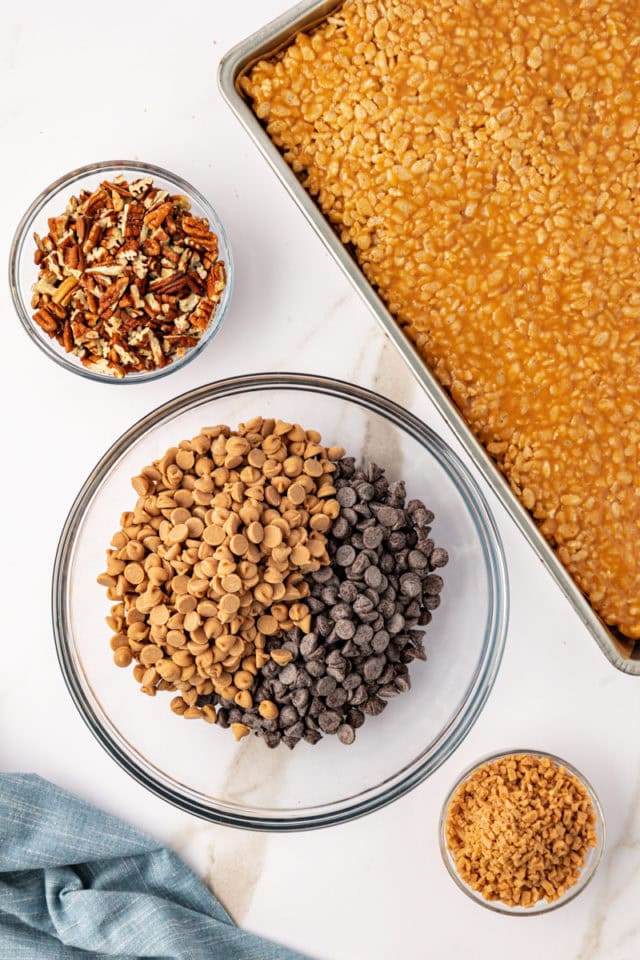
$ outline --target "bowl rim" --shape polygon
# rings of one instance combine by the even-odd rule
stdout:
[[[606,843],[606,823],[602,806],[595,790],[588,778],[572,764],[561,757],[548,751],[530,748],[499,749],[475,761],[462,771],[448,792],[442,805],[438,826],[438,837],[441,856],[448,873],[457,886],[475,903],[493,912],[512,917],[537,917],[561,908],[572,901],[589,885],[596,873],[604,855]],[[541,901],[544,905],[536,908],[510,907],[498,900],[494,901],[485,900],[482,895],[472,889],[459,875],[446,842],[446,825],[449,807],[455,793],[462,784],[477,770],[484,765],[511,755],[528,755],[551,760],[557,765],[564,768],[580,782],[587,792],[592,803],[596,820],[596,833],[599,841],[593,852],[590,863],[585,864],[576,882],[557,900],[549,902],[545,900]]]
[[[110,160],[86,164],[59,177],[39,193],[22,216],[15,230],[10,249],[8,271],[9,284],[12,301],[23,328],[31,340],[47,356],[64,369],[89,380],[121,386],[155,381],[174,372],[196,357],[216,335],[222,327],[233,289],[235,272],[234,258],[226,230],[214,207],[200,191],[184,178],[160,166],[137,160]],[[224,252],[226,279],[225,287],[211,322],[195,346],[187,350],[185,354],[160,369],[138,373],[132,373],[120,378],[92,370],[69,360],[66,354],[36,332],[29,307],[22,296],[19,273],[24,249],[32,232],[34,222],[49,202],[66,189],[90,176],[110,171],[132,171],[166,180],[201,206],[218,237],[220,247]]]
[[[481,711],[495,682],[505,645],[509,606],[509,584],[503,545],[490,508],[477,483],[455,452],[428,426],[394,402],[370,390],[337,379],[306,374],[278,372],[231,377],[192,389],[161,405],[137,421],[116,440],[96,464],[77,495],[65,521],[58,544],[53,570],[51,604],[54,636],[59,664],[70,694],[85,723],[109,755],[139,783],[174,806],[210,822],[251,829],[271,831],[304,830],[347,822],[387,805],[420,784],[446,760],[467,736]],[[289,809],[266,816],[264,808],[251,812],[251,807],[239,812],[231,804],[215,806],[173,788],[153,775],[159,772],[149,761],[140,762],[131,753],[132,748],[114,726],[110,731],[81,683],[68,628],[68,589],[76,536],[89,506],[102,483],[121,455],[150,429],[188,409],[213,399],[269,389],[300,390],[327,395],[366,407],[401,428],[436,457],[456,485],[476,527],[481,544],[489,586],[488,611],[482,650],[471,680],[452,718],[418,757],[395,774],[361,794],[297,811]]]

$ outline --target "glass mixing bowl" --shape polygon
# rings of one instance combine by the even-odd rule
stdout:
[[[9,280],[13,302],[23,327],[33,342],[49,357],[64,368],[89,379],[116,384],[130,384],[151,381],[175,371],[196,357],[214,337],[221,327],[232,294],[234,271],[231,250],[224,228],[212,206],[200,192],[180,177],[160,167],[136,161],[108,161],[86,165],[65,175],[46,188],[33,202],[23,216],[16,230],[10,253]],[[226,285],[211,321],[196,345],[186,351],[184,355],[160,369],[128,374],[120,378],[85,367],[74,353],[68,353],[33,321],[31,304],[32,288],[38,277],[38,268],[33,261],[35,247],[33,232],[44,236],[48,233],[47,218],[62,215],[70,198],[84,189],[92,191],[106,178],[111,179],[119,174],[124,175],[129,181],[148,176],[152,177],[155,185],[174,194],[182,194],[190,198],[192,214],[206,218],[219,240],[219,259],[225,263]]]
[[[150,790],[184,810],[211,821],[266,830],[303,829],[347,821],[385,805],[419,784],[447,759],[471,729],[493,686],[503,651],[508,614],[508,583],[501,540],[483,495],[462,462],[430,428],[397,405],[365,389],[334,380],[298,374],[261,374],[224,380],[190,391],[158,408],[129,429],[105,454],[81,488],[64,526],[56,558],[53,585],[53,622],[60,664],[73,699],[89,727],[114,760]],[[229,730],[175,717],[169,709],[170,693],[150,698],[140,694],[130,671],[114,667],[105,621],[110,605],[95,576],[105,567],[105,551],[123,510],[131,508],[136,498],[129,481],[141,468],[205,426],[224,422],[233,426],[256,415],[281,418],[320,430],[326,443],[343,445],[351,455],[385,466],[390,479],[405,478],[409,497],[419,497],[435,512],[434,539],[450,551],[442,602],[426,632],[427,661],[411,665],[412,690],[392,700],[382,715],[368,718],[352,746],[346,747],[334,737],[324,737],[315,747],[303,742],[292,751],[281,745],[273,751],[253,735],[236,744]]]
[[[445,865],[450,875],[460,889],[476,903],[494,912],[506,915],[523,917],[536,916],[553,911],[570,902],[581,893],[592,879],[601,861],[605,846],[605,821],[601,805],[594,789],[584,775],[566,761],[550,753],[527,749],[510,749],[497,752],[483,758],[465,770],[458,778],[449,792],[442,807],[439,825],[439,842],[441,854]],[[477,769],[504,757],[522,754],[551,760],[558,766],[563,767],[579,781],[585,789],[592,803],[595,819],[596,846],[588,849],[585,861],[577,881],[558,899],[550,902],[545,899],[538,901],[533,907],[510,906],[497,900],[487,900],[460,877],[452,854],[447,845],[446,838],[446,827],[449,807],[456,791]]]

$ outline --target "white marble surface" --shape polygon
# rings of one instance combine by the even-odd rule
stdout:
[[[286,7],[288,0],[248,0],[234,4],[197,0],[179,6],[162,1],[93,6],[73,0],[62,5],[26,0],[0,13],[0,140],[3,144],[0,249],[5,263],[14,225],[37,191],[61,173],[90,160],[124,157],[147,159],[183,174],[209,197],[227,225],[237,262],[237,287],[226,326],[214,344],[187,368],[154,384],[124,388],[89,383],[60,370],[35,349],[18,326],[5,284],[2,289],[3,351],[2,559],[4,592],[0,676],[0,769],[35,770],[153,833],[184,855],[242,924],[327,960],[371,960],[518,956],[522,960],[635,960],[640,954],[640,750],[640,683],[611,668],[504,512],[488,493],[504,540],[511,578],[512,614],[504,662],[492,696],[465,744],[432,778],[399,802],[358,822],[310,834],[269,836],[211,826],[181,813],[148,794],[113,763],[89,733],[68,696],[56,662],[49,613],[50,573],[59,531],[77,489],[104,449],[136,418],[188,388],[234,373],[287,369],[336,375],[377,389],[409,407],[450,441],[450,435],[290,200],[221,101],[215,80],[218,57],[233,44]],[[596,880],[576,902],[546,917],[523,920],[495,916],[465,900],[446,875],[437,850],[437,818],[444,793],[460,769],[479,756],[502,746],[537,746],[566,756],[589,776],[599,792],[607,818],[608,848]]]

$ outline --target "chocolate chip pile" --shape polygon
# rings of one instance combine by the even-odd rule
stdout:
[[[367,717],[381,714],[389,699],[411,688],[408,664],[415,659],[426,660],[421,627],[427,625],[439,603],[444,579],[434,571],[447,563],[449,554],[429,537],[434,515],[418,500],[406,501],[405,484],[400,481],[389,483],[382,468],[371,462],[366,471],[356,468],[353,458],[344,458],[337,463],[333,479],[341,512],[327,535],[330,564],[310,574],[311,591],[305,602],[312,613],[311,631],[305,633],[297,627],[286,632],[284,642],[277,641],[279,651],[288,651],[284,664],[273,658],[263,667],[253,695],[261,708],[244,711],[221,698],[202,697],[200,707],[218,701],[217,721],[220,725],[241,724],[263,738],[270,748],[282,742],[292,749],[302,738],[313,745],[325,734],[336,734],[341,742],[350,745]]]
[[[381,714],[389,699],[410,689],[409,663],[425,657],[423,630],[439,605],[443,579],[436,571],[448,562],[448,554],[429,537],[434,515],[418,500],[407,500],[403,481],[388,482],[383,468],[373,463],[362,469],[339,447],[323,447],[319,432],[282,421],[257,417],[233,430],[224,425],[205,429],[190,441],[182,441],[132,479],[138,498],[133,510],[125,512],[107,554],[107,570],[97,578],[114,604],[107,622],[114,632],[111,643],[116,666],[130,667],[142,692],[175,691],[170,707],[176,715],[229,727],[237,740],[253,732],[273,748],[281,742],[291,748],[303,739],[313,744],[329,733],[350,745],[366,717]]]

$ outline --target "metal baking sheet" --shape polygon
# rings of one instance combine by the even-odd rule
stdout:
[[[609,661],[618,669],[629,674],[640,676],[640,643],[629,640],[607,626],[595,612],[535,525],[531,516],[519,502],[493,461],[475,437],[448,395],[427,367],[363,274],[357,263],[272,142],[240,89],[239,79],[258,59],[274,55],[286,46],[299,32],[316,26],[341,5],[342,0],[304,0],[230,50],[221,60],[218,81],[223,96],[262,154],[367,305],[414,375],[458,438],[478,470],[490,485],[542,562],[549,571]]]

